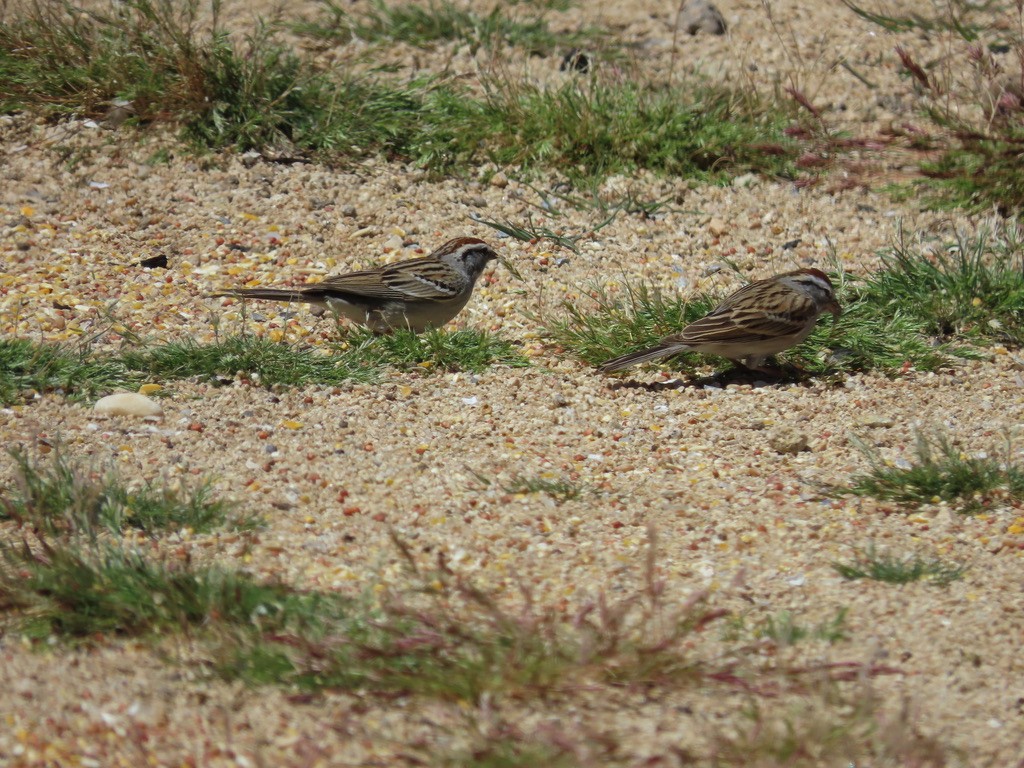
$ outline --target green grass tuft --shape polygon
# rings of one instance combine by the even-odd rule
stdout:
[[[700,594],[673,611],[656,610],[657,585],[648,587],[648,601],[634,596],[612,603],[602,598],[599,611],[585,610],[568,626],[560,610],[535,606],[529,598],[520,609],[506,609],[491,596],[446,570],[424,577],[423,589],[385,596],[381,605],[344,599],[333,593],[300,592],[277,584],[262,584],[245,575],[193,564],[191,560],[157,561],[102,537],[96,523],[86,520],[77,531],[37,529],[35,542],[0,546],[0,620],[31,638],[65,637],[78,639],[107,634],[134,636],[189,632],[205,647],[211,668],[223,677],[314,690],[325,688],[424,695],[443,700],[479,702],[499,692],[547,692],[578,678],[603,679],[611,683],[699,680],[707,662],[691,657],[682,638],[697,634],[725,613],[709,609]]]
[[[527,494],[542,493],[561,503],[579,498],[587,489],[585,485],[566,478],[556,479],[541,477],[526,477],[516,474],[508,483],[502,486],[504,492],[512,494]]]
[[[532,13],[522,18],[514,17],[506,6],[497,6],[485,15],[444,0],[423,6],[411,4],[390,4],[374,0],[368,9],[358,15],[352,13],[335,0],[322,0],[322,13],[316,20],[295,25],[296,32],[325,43],[348,42],[354,38],[367,42],[400,42],[419,47],[426,47],[439,42],[457,41],[468,45],[474,54],[478,48],[493,50],[501,44],[519,47],[538,55],[549,55],[557,50],[598,43],[603,36],[597,29],[583,29],[572,33],[557,35],[551,31],[546,21],[531,8]]]
[[[189,340],[127,351],[119,357],[127,367],[152,379],[175,379],[197,377],[217,383],[230,382],[240,375],[262,386],[283,385],[287,386],[334,385],[346,381],[370,381],[375,379],[379,368],[369,366],[366,360],[346,355],[329,355],[311,348],[274,342],[262,337],[241,333],[207,345]]]
[[[926,319],[907,306],[906,301],[875,287],[890,280],[890,274],[884,269],[860,280],[842,271],[831,276],[844,312],[835,322],[827,317],[819,321],[814,331],[803,344],[783,354],[785,359],[798,365],[806,372],[819,375],[835,371],[858,371],[875,370],[894,376],[911,368],[920,371],[934,371],[950,365],[957,359],[977,357],[977,353],[970,348],[936,340]]]
[[[1024,342],[1024,236],[1016,223],[982,228],[974,238],[955,232],[952,242],[930,253],[915,251],[901,228],[892,249],[882,255],[883,268],[867,280],[861,292],[862,298],[882,312],[914,318],[927,334],[941,338],[955,337],[981,341],[998,341],[1018,345]]]
[[[492,365],[524,367],[530,363],[510,343],[489,332],[470,329],[456,331],[430,330],[419,335],[406,330],[379,336],[359,328],[351,332],[343,349],[325,350],[280,343],[249,334],[232,335],[208,345],[189,340],[129,349],[116,354],[90,355],[86,348],[73,352],[59,345],[38,345],[22,340],[0,340],[0,403],[7,405],[26,399],[32,392],[55,391],[81,400],[110,390],[135,388],[143,381],[197,378],[218,384],[229,383],[240,377],[260,386],[285,386],[336,385],[346,381],[367,382],[377,380],[384,368],[478,372]]]
[[[248,528],[256,524],[254,519],[229,519],[232,504],[212,497],[210,482],[201,481],[192,488],[173,489],[150,482],[132,488],[112,471],[91,471],[70,460],[62,450],[56,450],[48,466],[32,461],[23,451],[10,452],[17,466],[12,486],[0,495],[0,515],[51,533],[66,531],[94,533],[100,528],[116,534],[128,527],[136,528],[150,534],[187,528],[202,533],[231,522],[237,527]]]
[[[957,564],[950,564],[936,558],[926,560],[918,556],[904,556],[900,557],[876,552],[873,546],[864,551],[859,552],[856,561],[848,563],[835,562],[831,565],[843,578],[850,580],[869,579],[891,584],[906,584],[921,580],[925,580],[938,586],[946,586],[962,578],[966,568]]]
[[[1024,469],[1009,460],[1009,450],[1005,460],[1001,461],[986,455],[969,457],[942,435],[928,436],[920,432],[917,436],[915,461],[905,466],[890,466],[871,448],[858,439],[857,445],[870,462],[870,473],[855,476],[849,486],[838,486],[830,490],[835,495],[851,494],[916,505],[946,501],[955,504],[962,512],[971,513],[1000,504],[1019,503],[1024,497]]]
[[[35,394],[56,392],[77,400],[91,398],[102,392],[114,389],[137,386],[141,381],[118,360],[91,357],[86,346],[75,348],[65,345],[38,344],[22,339],[0,339],[0,405],[10,405],[28,400]]]
[[[1013,126],[1000,135],[990,136],[966,134],[957,141],[957,146],[947,149],[936,161],[921,163],[921,173],[927,180],[914,185],[927,191],[925,198],[931,208],[941,209],[956,207],[979,213],[987,212],[995,208],[1001,215],[1014,216],[1024,210],[1024,174],[1021,170],[1022,147],[1024,143],[1024,130]],[[1022,113],[1024,109],[1018,106],[1015,111]]]
[[[553,89],[497,77],[484,81],[485,95],[481,100],[450,90],[433,91],[425,118],[431,129],[417,137],[415,154],[419,163],[441,171],[489,160],[503,167],[515,167],[525,171],[554,169],[580,181],[641,169],[677,176],[719,181],[748,171],[791,177],[793,150],[781,135],[789,115],[753,99],[718,87],[693,83],[671,88],[658,88],[634,82],[593,77],[583,83],[570,82]]]
[[[76,114],[104,118],[119,104],[124,105],[137,123],[171,119],[184,127],[186,136],[207,147],[263,148],[318,147],[324,142],[323,122],[330,116],[335,95],[328,80],[278,41],[272,29],[262,24],[241,43],[235,43],[219,23],[216,2],[212,27],[203,31],[198,0],[131,0],[121,3],[97,4],[86,11],[73,2],[30,3],[0,29],[0,113],[30,108],[51,115]]]
[[[726,639],[734,640],[747,636],[757,639],[768,639],[781,646],[791,646],[806,640],[818,640],[833,644],[846,639],[845,623],[848,609],[840,607],[832,618],[825,620],[814,626],[807,626],[798,622],[797,618],[789,611],[783,611],[776,615],[770,615],[750,626],[742,615],[731,619],[725,634]]]
[[[372,368],[389,366],[402,370],[464,371],[478,372],[492,365],[523,367],[530,365],[528,360],[517,351],[513,344],[489,332],[472,329],[449,331],[441,329],[431,329],[419,334],[406,330],[398,330],[390,334],[377,335],[360,328],[349,336],[345,350],[338,356],[355,361],[361,366]]]
[[[227,625],[257,631],[283,632],[293,628],[302,631],[344,613],[347,601],[326,595],[300,593],[279,585],[260,584],[247,575],[211,568],[195,568],[186,564],[166,565],[149,560],[139,553],[101,544],[83,548],[73,544],[42,542],[37,553],[11,546],[3,547],[0,569],[0,601],[19,608],[19,627],[30,638],[45,638],[53,635],[71,638],[86,638],[99,634],[138,636],[151,633],[195,630],[213,625]]]

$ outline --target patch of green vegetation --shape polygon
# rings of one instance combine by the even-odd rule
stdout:
[[[23,451],[11,451],[17,469],[12,487],[0,493],[0,515],[51,533],[62,531],[95,531],[100,528],[116,534],[129,526],[150,534],[187,528],[197,532],[204,532],[229,523],[239,528],[252,528],[256,520],[246,518],[230,519],[231,504],[212,496],[210,483],[201,481],[193,487],[176,489],[148,482],[136,487],[130,486],[112,471],[90,471],[72,460],[59,448],[47,466],[32,461]]]
[[[280,585],[258,583],[249,576],[181,561],[165,564],[147,559],[143,554],[96,539],[95,530],[52,535],[39,531],[36,544],[0,545],[0,606],[7,611],[6,622],[32,638],[62,637],[78,640],[104,634],[135,636],[188,631],[205,645],[212,666],[222,677],[315,690],[335,688],[382,692],[418,693],[445,700],[477,702],[490,693],[548,689],[589,669],[627,681],[640,672],[649,678],[652,660],[663,676],[674,672],[660,666],[676,653],[667,642],[650,648],[650,638],[635,638],[626,619],[633,602],[594,619],[583,617],[576,629],[568,633],[558,612],[509,612],[480,590],[442,575],[442,590],[428,587],[423,598],[391,599],[378,609],[328,593],[299,592]],[[693,604],[676,631],[694,632],[718,616]]]
[[[94,16],[70,2],[28,3],[17,12],[6,9],[0,34],[0,110],[8,112],[29,107],[40,107],[50,114],[81,113],[98,116],[117,99],[125,99],[141,106],[163,100],[158,94],[172,90],[168,70],[177,54],[192,53],[187,57],[195,64],[197,51],[187,51],[192,42],[183,34],[176,40],[163,37],[156,22],[159,14],[167,14],[173,29],[183,31],[189,20],[178,16],[169,2],[131,3],[107,7],[105,16],[98,8]],[[176,50],[182,45],[187,46],[185,51]],[[140,116],[147,117],[144,106]]]
[[[172,156],[171,150],[165,146],[156,150],[146,158],[145,163],[150,166],[155,166],[168,164],[171,160]]]
[[[423,48],[437,42],[458,41],[469,45],[473,52],[480,48],[492,49],[502,44],[520,47],[533,53],[548,55],[559,49],[597,42],[602,36],[597,30],[580,30],[571,34],[557,35],[550,30],[546,21],[533,9],[521,19],[511,14],[507,5],[497,6],[484,15],[445,0],[430,3],[425,6],[410,4],[390,4],[376,0],[362,13],[354,14],[335,0],[322,0],[323,12],[316,20],[295,25],[296,32],[320,40],[332,42],[346,42],[354,38],[369,42],[402,42]]]
[[[101,634],[139,636],[156,633],[195,631],[212,627],[234,627],[255,632],[311,631],[324,622],[343,620],[348,614],[348,601],[328,594],[303,593],[278,585],[257,583],[251,576],[207,567],[195,567],[185,563],[169,565],[151,561],[140,553],[105,544],[84,545],[75,541],[40,541],[37,553],[29,547],[3,546],[0,562],[0,604],[16,608],[15,623],[27,637],[43,639],[52,636],[79,640]]]
[[[972,513],[998,504],[1017,503],[1024,499],[1024,468],[1012,463],[1008,449],[1004,460],[999,460],[986,454],[969,456],[953,445],[947,436],[918,433],[916,440],[915,461],[905,466],[892,466],[883,460],[876,450],[857,439],[858,446],[870,463],[870,472],[855,476],[849,486],[837,486],[830,490],[835,495],[851,494],[916,505],[945,501],[953,503],[964,513]]]
[[[481,100],[450,90],[435,90],[431,97],[426,122],[432,129],[417,137],[415,155],[419,163],[441,171],[484,160],[525,170],[555,169],[574,179],[584,180],[640,169],[684,177],[715,180],[750,171],[779,176],[792,176],[793,149],[781,134],[790,117],[783,111],[720,87],[693,83],[665,88],[595,76],[582,83],[570,82],[553,89],[499,78],[484,81],[485,95]]]
[[[85,13],[70,3],[34,4],[0,31],[0,111],[31,109],[50,115],[83,114],[102,118],[116,104],[128,104],[137,123],[170,119],[182,125],[186,135],[203,147],[265,150],[277,156],[322,152],[334,160],[382,153],[440,172],[464,172],[487,161],[529,172],[558,170],[577,179],[647,168],[662,173],[716,180],[747,171],[791,175],[792,149],[781,134],[789,116],[773,106],[717,86],[691,83],[665,88],[595,75],[551,89],[495,75],[484,82],[482,98],[462,87],[425,78],[398,85],[348,73],[327,75],[279,42],[274,27],[262,26],[238,44],[215,23],[208,33],[197,20],[197,0],[179,4],[166,0],[132,0]]]
[[[731,620],[726,634],[727,639],[733,640],[746,636],[763,639],[768,639],[782,646],[791,646],[806,640],[818,640],[833,644],[846,639],[845,624],[848,609],[840,607],[832,618],[825,620],[814,626],[806,626],[800,623],[790,611],[782,611],[777,615],[770,615],[749,626],[743,617],[737,617]]]
[[[969,349],[946,344],[936,344],[924,333],[920,323],[901,313],[886,314],[857,295],[857,289],[853,287],[849,293],[839,293],[845,308],[843,314],[836,322],[820,321],[814,332],[803,344],[784,354],[782,358],[796,365],[806,373],[816,375],[848,371],[876,371],[896,376],[911,367],[918,371],[934,371],[952,364],[956,358],[969,358],[977,355]]]
[[[951,242],[929,252],[913,247],[901,226],[892,250],[882,254],[883,268],[869,277],[858,293],[878,314],[900,315],[913,318],[927,335],[943,338],[954,337],[983,341],[998,341],[1019,345],[1024,343],[1024,236],[1016,223],[1010,223],[981,229],[973,238],[956,231]]]
[[[31,109],[52,117],[74,114],[100,118],[127,108],[136,124],[171,120],[183,126],[184,136],[202,148],[264,149],[283,156],[306,152],[369,153],[405,146],[416,121],[409,118],[422,108],[423,88],[388,87],[353,77],[329,78],[277,39],[277,29],[263,24],[239,43],[221,27],[215,1],[212,27],[199,20],[199,0],[128,0],[83,10],[71,2],[31,3],[0,26],[0,112]]]
[[[787,688],[804,691],[807,680],[821,686],[848,679],[869,679],[878,671],[861,665],[789,665],[776,656],[760,665],[755,647],[743,643],[724,654],[720,643],[712,643],[710,660],[698,649],[709,625],[727,614],[708,605],[709,593],[696,593],[674,608],[664,604],[663,583],[656,578],[653,530],[644,587],[618,600],[601,595],[566,621],[563,607],[541,607],[526,593],[520,605],[510,606],[467,582],[444,566],[423,576],[422,588],[381,595],[379,605],[330,593],[295,590],[279,583],[259,583],[250,575],[195,564],[191,559],[157,560],[98,537],[96,530],[37,531],[35,540],[0,546],[0,626],[48,647],[57,639],[94,643],[104,636],[140,637],[167,646],[167,637],[188,632],[190,662],[201,658],[204,669],[225,678],[302,690],[356,690],[363,696],[422,695],[463,708],[505,699],[546,702],[554,692],[598,685],[678,688],[680,684],[717,685],[774,696]],[[434,756],[446,765],[573,765],[577,752],[565,738],[519,740],[514,730],[475,731],[472,752]],[[415,570],[411,552],[396,540],[399,549]]]
[[[562,503],[579,498],[587,489],[585,485],[567,478],[527,477],[516,475],[506,484],[502,486],[504,492],[512,494],[527,494],[542,493],[549,496],[557,502]]]
[[[283,385],[287,386],[334,385],[350,380],[369,381],[376,379],[379,368],[356,356],[332,355],[306,347],[275,342],[249,334],[237,334],[211,344],[200,344],[190,340],[124,351],[119,357],[125,366],[152,379],[175,379],[198,377],[214,382],[232,381],[239,374],[262,386]]]
[[[32,108],[51,115],[79,114],[100,118],[117,109],[127,109],[136,122],[171,119],[185,124],[188,134],[210,146],[236,146],[242,149],[284,143],[315,144],[318,124],[330,99],[325,78],[309,69],[299,58],[274,41],[270,28],[260,27],[238,49],[218,23],[218,3],[213,3],[214,21],[208,32],[199,19],[199,0],[132,0],[91,7],[88,11],[71,2],[30,3],[10,15],[0,32],[0,112]]]
[[[873,546],[864,551],[859,552],[855,561],[849,563],[833,562],[832,567],[844,578],[850,580],[869,579],[891,584],[904,584],[922,580],[926,580],[938,586],[947,586],[954,581],[960,580],[966,569],[963,565],[948,563],[937,558],[924,559],[919,556],[899,556],[877,553]]]
[[[287,156],[297,151],[325,149],[346,138],[346,133],[336,130],[328,133],[327,126],[335,127],[332,112],[335,104],[362,104],[347,98],[361,95],[362,89],[350,82],[336,90],[330,80],[281,44],[275,42],[269,29],[262,27],[247,38],[247,49],[237,50],[225,32],[215,32],[198,62],[203,69],[191,76],[202,82],[183,80],[180,85],[194,89],[188,94],[193,100],[176,106],[180,121],[185,125],[185,136],[201,146],[210,148],[265,149]],[[351,131],[356,123],[350,120],[344,124]],[[191,74],[187,72],[174,73],[179,76]]]
[[[926,200],[932,208],[963,208],[969,211],[981,213],[996,208],[1002,216],[1014,216],[1024,210],[1024,172],[1020,169],[1024,158],[1024,131],[1016,126],[1005,129],[1001,135],[964,135],[956,139],[957,146],[946,150],[937,160],[922,163],[920,170],[926,181],[914,185],[926,192]],[[1017,101],[1014,108],[1017,122],[1024,114],[1024,106]]]
[[[969,347],[937,341],[931,331],[932,326],[924,315],[911,308],[905,298],[899,299],[884,286],[892,284],[890,269],[884,268],[860,280],[841,269],[830,275],[844,313],[836,321],[819,321],[814,331],[803,344],[785,354],[784,358],[808,373],[819,375],[837,371],[877,370],[890,375],[898,374],[912,367],[919,371],[933,371],[952,364],[955,359],[979,357],[978,353]]]
[[[441,329],[431,329],[419,334],[403,329],[382,336],[363,329],[352,331],[345,348],[338,356],[364,367],[377,368],[389,366],[402,370],[416,369],[422,370],[478,372],[492,365],[527,367],[529,362],[511,343],[489,332],[472,329],[449,331]]]
[[[374,335],[363,328],[351,331],[344,349],[324,350],[276,342],[249,334],[232,335],[207,345],[191,340],[131,348],[115,354],[90,355],[86,347],[74,352],[57,345],[38,345],[22,340],[0,340],[0,403],[9,404],[23,400],[28,392],[55,391],[77,398],[91,397],[105,391],[137,387],[144,380],[171,380],[195,377],[218,384],[234,381],[238,375],[260,386],[336,385],[345,381],[375,381],[387,366],[401,370],[480,371],[491,365],[523,367],[529,364],[511,343],[488,332],[469,329],[456,331],[432,330],[419,334],[404,330],[386,335]]]
[[[456,627],[450,607],[422,612],[395,605],[376,615],[366,614],[355,628],[350,621],[329,625],[320,636],[249,636],[233,647],[223,645],[217,650],[219,670],[224,677],[289,685],[308,690],[341,688],[424,695],[443,700],[478,702],[488,694],[513,691],[547,690],[570,674],[576,664],[571,647],[524,626],[502,622],[479,624],[481,616],[475,611],[470,622]],[[280,670],[275,680],[267,670]]]
[[[909,48],[895,47],[904,72],[918,92],[930,130],[920,131],[911,143],[941,152],[935,161],[933,151],[920,168],[925,180],[912,186],[925,190],[925,199],[933,208],[962,207],[976,211],[996,209],[1004,216],[1017,215],[1024,209],[1024,172],[1022,168],[1024,97],[1018,85],[1024,73],[1024,38],[1021,31],[1024,11],[1019,3],[1005,3],[994,0],[976,3],[960,0],[933,4],[933,14],[910,12],[899,15],[872,11],[850,0],[842,0],[857,15],[890,31],[914,31],[927,36],[946,34],[955,43],[940,57],[920,59]]]
[[[37,393],[57,392],[77,400],[93,397],[100,392],[117,388],[137,386],[140,380],[118,360],[91,357],[86,344],[76,348],[66,345],[38,344],[22,339],[0,339],[0,405],[9,405],[24,401]]]
[[[34,638],[60,637],[82,639],[104,634],[135,636],[188,632],[204,646],[211,668],[223,677],[309,689],[336,688],[395,693],[417,693],[444,700],[478,702],[497,692],[545,692],[580,678],[619,684],[642,681],[648,683],[703,679],[707,662],[691,657],[683,638],[696,634],[725,613],[708,608],[701,594],[674,611],[659,608],[659,588],[652,582],[643,601],[633,595],[620,603],[603,601],[601,611],[583,611],[569,627],[560,610],[537,607],[529,600],[520,608],[505,608],[493,598],[446,569],[424,576],[423,589],[385,596],[379,605],[344,599],[333,593],[302,592],[277,584],[262,584],[245,575],[193,564],[190,560],[156,561],[103,537],[96,521],[87,517],[76,530],[35,530],[36,541],[0,546],[0,620]]]

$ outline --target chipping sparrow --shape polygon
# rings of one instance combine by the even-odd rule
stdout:
[[[834,296],[832,284],[823,271],[811,268],[792,271],[751,283],[733,293],[706,316],[685,327],[680,333],[666,337],[656,346],[627,354],[605,362],[599,368],[603,371],[615,371],[637,364],[688,351],[717,355],[738,362],[746,368],[767,372],[763,365],[766,358],[800,343],[811,333],[819,316],[827,310],[837,318],[842,311]]]
[[[426,256],[394,263],[378,268],[328,277],[318,283],[292,289],[252,288],[232,289],[210,295],[307,303],[330,309],[337,315],[366,326],[376,333],[385,333],[397,328],[408,328],[417,333],[429,327],[440,327],[449,321],[467,304],[477,280],[488,263],[494,259],[504,260],[484,241],[469,236],[448,241]]]

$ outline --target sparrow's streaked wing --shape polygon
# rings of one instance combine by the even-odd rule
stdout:
[[[463,275],[447,264],[432,259],[419,265],[409,261],[398,267],[385,269],[382,274],[383,281],[392,289],[399,292],[405,297],[433,301],[443,301],[451,299],[464,291],[466,286],[466,281]]]

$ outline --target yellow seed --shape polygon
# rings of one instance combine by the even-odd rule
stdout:
[[[140,394],[147,395],[155,393],[160,391],[164,388],[160,385],[155,383],[148,383],[140,386],[139,390],[138,390]]]

